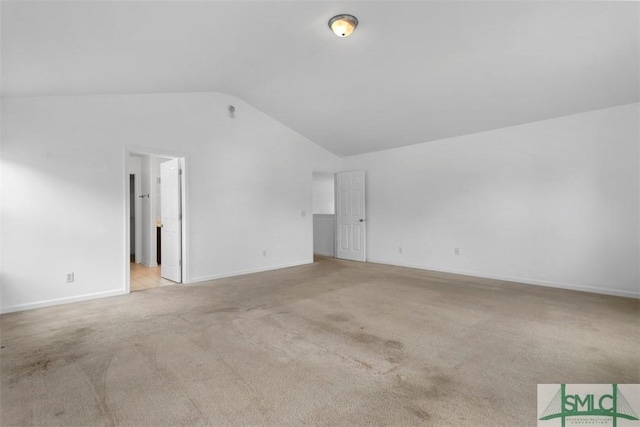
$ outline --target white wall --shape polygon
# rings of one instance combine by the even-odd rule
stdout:
[[[125,232],[128,215],[124,203],[128,188],[128,172],[125,168],[125,147],[169,155],[185,156],[187,164],[188,282],[312,262],[312,216],[300,214],[311,211],[311,171],[316,170],[336,170],[338,158],[237,98],[217,93],[179,94],[6,98],[2,100],[2,234],[1,238],[2,274],[0,309],[4,312],[123,293],[127,268],[128,239]],[[75,284],[65,284],[65,272],[75,271]],[[227,110],[229,103],[236,106],[236,119],[229,118]]]
[[[314,250],[314,254],[335,257],[335,214],[313,214],[313,228]]]
[[[492,131],[341,159],[343,170],[365,169],[367,173],[367,252],[370,261],[461,273],[629,296],[640,297],[639,256],[639,104],[632,104]],[[453,255],[456,247],[460,249],[460,256]]]

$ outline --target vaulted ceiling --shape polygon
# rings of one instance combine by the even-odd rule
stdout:
[[[639,71],[640,4],[633,2],[549,2],[297,1],[2,1],[2,96],[111,94],[216,91],[234,94],[339,156],[380,150],[635,102],[639,99]],[[338,13],[353,13],[361,23],[350,38],[338,38],[329,31],[327,21]]]

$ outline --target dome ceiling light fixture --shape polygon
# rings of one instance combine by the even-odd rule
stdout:
[[[330,28],[337,36],[342,37],[347,37],[354,31],[358,24],[358,20],[355,16],[347,14],[341,14],[335,16],[329,20],[328,24]]]

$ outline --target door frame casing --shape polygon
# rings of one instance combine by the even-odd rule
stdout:
[[[130,227],[129,223],[130,219],[129,170],[129,160],[132,154],[136,154],[168,158],[178,158],[182,169],[181,190],[181,201],[182,219],[181,226],[182,264],[181,268],[182,272],[182,284],[189,283],[189,262],[188,239],[189,221],[188,202],[189,198],[188,187],[188,157],[183,153],[169,151],[158,149],[151,149],[146,147],[126,146],[123,151],[123,163],[125,172],[123,178],[123,214],[125,219],[124,236],[124,276],[123,280],[125,293],[130,293]]]

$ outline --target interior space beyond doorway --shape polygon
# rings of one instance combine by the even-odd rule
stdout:
[[[152,267],[148,267],[140,263],[131,262],[130,267],[130,291],[133,292],[171,285],[175,285],[176,283],[161,277],[160,266]]]
[[[366,262],[365,171],[355,171],[331,173],[313,171],[312,176],[313,241],[313,254],[357,261]]]
[[[185,282],[186,276],[186,236],[186,196],[185,185],[186,179],[185,158],[170,154],[131,149],[125,151],[125,161],[127,170],[125,208],[127,213],[126,230],[126,248],[125,291],[129,292],[172,284]]]
[[[313,225],[313,251],[314,255],[333,257],[335,256],[335,174],[328,172],[314,172],[312,174],[312,203]]]

